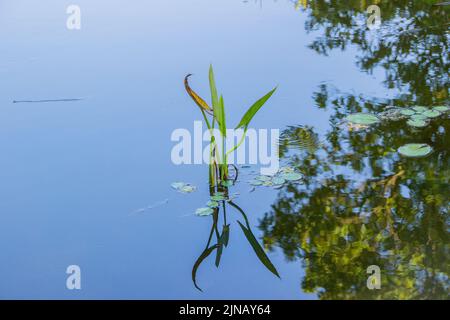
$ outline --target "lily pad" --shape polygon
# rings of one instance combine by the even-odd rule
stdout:
[[[227,181],[222,181],[221,184],[222,186],[227,187],[233,186],[234,184],[232,180],[225,180]]]
[[[420,113],[422,113],[428,110],[428,108],[423,106],[414,106],[412,109],[417,112]]]
[[[199,216],[208,216],[212,214],[213,214],[214,210],[212,208],[208,207],[203,207],[205,208],[200,208],[196,209],[195,214]]]
[[[406,109],[402,109],[400,112],[401,114],[406,116],[410,116],[416,113],[414,110],[408,108]]]
[[[284,184],[286,180],[284,178],[280,177],[275,177],[272,179],[272,183],[275,185],[280,185]]]
[[[177,190],[184,186],[186,184],[182,182],[175,182],[171,184],[171,187]]]
[[[302,177],[302,175],[298,173],[294,172],[290,173],[285,173],[280,176],[282,178],[288,181],[296,181],[301,179]]]
[[[355,114],[351,114],[346,117],[347,121],[348,121],[354,124],[365,125],[371,125],[380,122],[380,120],[376,115],[368,113],[353,113]]]
[[[279,170],[279,172],[285,172],[283,173],[292,172],[296,171],[294,169],[294,168],[287,166],[283,167],[282,166]]]
[[[426,116],[426,117],[433,118],[439,117],[441,114],[442,113],[436,110],[428,110],[422,113],[422,114]]]
[[[428,122],[421,119],[409,119],[407,122],[408,125],[414,127],[423,128],[421,127],[426,127],[428,123],[426,123]]]
[[[196,190],[196,186],[186,185],[179,189],[180,192],[185,193],[191,193],[195,191]]]
[[[215,194],[209,198],[213,201],[222,201],[226,200],[225,196],[222,194],[217,193]]]
[[[213,208],[217,208],[219,205],[220,204],[216,201],[208,201],[207,204],[208,207]]]
[[[190,184],[182,182],[175,182],[171,184],[171,187],[178,191],[182,193],[191,193],[195,191],[196,189],[196,187]]]
[[[265,186],[273,186],[273,185],[272,181],[264,181],[262,185]]]
[[[271,177],[263,175],[259,176],[258,175],[255,179],[265,182],[263,181],[270,181],[271,179]]]
[[[254,181],[250,181],[250,184],[253,186],[260,186],[264,183],[262,181],[258,180],[252,180]]]
[[[415,114],[410,117],[410,119],[415,120],[427,120],[428,118],[425,114],[421,113],[417,113],[419,114]]]
[[[446,112],[450,111],[450,107],[446,106],[434,106],[432,109],[443,113]]]
[[[410,143],[412,144],[407,144],[399,148],[398,151],[400,154],[406,157],[422,157],[426,156],[432,152],[432,147],[427,144],[423,143]]]

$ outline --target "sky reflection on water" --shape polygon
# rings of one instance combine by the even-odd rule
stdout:
[[[1,1],[0,6],[0,145],[3,155],[0,159],[0,240],[2,246],[0,298],[256,298],[292,299],[402,297],[446,298],[448,293],[448,183],[449,178],[448,117],[417,133],[400,122],[350,133],[340,122],[348,113],[364,111],[381,112],[386,105],[448,104],[448,10],[431,8],[427,1],[382,2],[383,28],[372,31],[375,47],[360,39],[366,32],[360,23],[365,9],[361,1],[346,1],[329,10],[324,1],[308,1],[307,9],[296,10],[290,1],[256,3],[236,1],[136,1],[125,6],[123,1],[78,1],[83,14],[81,31],[67,31],[65,8],[72,2],[48,0],[35,4],[30,1]],[[250,194],[245,180],[235,187],[255,235],[273,250],[268,255],[281,274],[281,281],[261,266],[236,224],[218,270],[212,258],[204,263],[198,273],[203,293],[196,290],[191,281],[191,267],[204,246],[211,220],[190,215],[209,198],[206,166],[174,166],[170,159],[170,133],[177,128],[190,128],[200,115],[185,93],[182,80],[190,72],[198,93],[207,94],[207,67],[213,62],[217,79],[225,94],[232,124],[259,95],[278,83],[279,89],[253,123],[256,128],[279,128],[288,132],[290,127],[308,126],[320,142],[316,154],[288,145],[283,158],[305,172],[308,183],[297,189],[291,186],[283,190],[259,189]],[[429,158],[417,160],[399,158],[395,151],[403,142],[429,142],[436,150]],[[386,289],[371,293],[365,286],[365,264],[380,263],[386,270]],[[84,286],[79,292],[65,289],[66,267],[71,264],[81,265]],[[198,191],[189,195],[176,194],[169,183],[181,180],[198,185]],[[12,100],[38,100],[82,97],[82,101],[39,104],[13,104]],[[395,8],[408,21],[415,17],[411,32],[399,32]],[[403,170],[402,178],[392,182],[389,198],[381,185]],[[136,214],[137,209],[167,200],[167,204]],[[386,200],[395,211],[390,217],[381,208]],[[360,219],[360,215],[377,209],[380,213]],[[375,184],[368,189],[360,190],[363,181]],[[360,234],[363,223],[366,229],[365,238]],[[378,46],[383,38],[389,46]],[[402,266],[401,277],[394,269]]]

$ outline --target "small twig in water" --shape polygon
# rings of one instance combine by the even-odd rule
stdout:
[[[72,99],[57,99],[39,100],[13,100],[13,103],[39,103],[56,102],[69,102],[80,101],[84,99],[78,98],[74,98]]]

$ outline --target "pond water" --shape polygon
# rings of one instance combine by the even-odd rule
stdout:
[[[448,106],[449,56],[449,6],[432,6],[436,1],[378,1],[382,20],[379,28],[367,29],[367,1],[285,1],[197,0],[187,1],[49,0],[41,1],[0,1],[0,196],[0,298],[113,299],[399,299],[423,298],[448,299],[449,290],[449,115],[445,112],[426,120],[424,128],[413,127],[391,107]],[[203,261],[196,272],[197,290],[192,280],[192,268],[207,244],[216,216],[218,232],[222,232],[223,212],[202,218],[193,214],[209,200],[208,165],[175,165],[171,159],[171,133],[180,127],[192,131],[195,122],[203,117],[186,92],[182,81],[191,72],[190,84],[198,94],[208,98],[208,67],[213,63],[218,85],[226,100],[227,123],[236,123],[254,101],[277,85],[278,89],[252,121],[252,128],[280,129],[280,163],[302,175],[302,179],[277,188],[249,185],[257,166],[239,168],[238,182],[229,188],[230,194],[240,193],[231,203],[225,202],[230,243],[223,248],[219,267],[215,267],[216,251]],[[397,149],[408,143],[428,144],[433,151],[425,157],[402,157]],[[81,8],[81,30],[66,29],[67,7],[74,2]],[[66,289],[66,267],[77,264],[81,270],[81,290]],[[345,118],[359,112],[375,114],[381,121],[369,126],[350,123]],[[367,268],[373,264],[381,269],[381,289],[369,290]],[[261,263],[245,230],[252,231],[257,243],[264,247],[270,262]],[[194,193],[182,194],[170,187],[176,181],[186,181],[197,187]],[[21,102],[60,99],[82,99],[77,101]],[[244,230],[237,221],[246,224],[239,207],[249,220]],[[277,277],[266,267],[271,264],[281,277]]]

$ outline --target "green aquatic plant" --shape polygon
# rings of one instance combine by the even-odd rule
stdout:
[[[425,127],[428,125],[428,122],[419,118],[412,118],[408,120],[407,123],[409,126],[416,127],[420,128]]]
[[[301,179],[302,177],[302,175],[298,173],[294,172],[290,172],[292,173],[285,173],[281,175],[281,179],[282,178],[288,181],[296,181]]]
[[[450,111],[450,107],[446,106],[436,106],[432,107],[432,109],[443,113],[446,112]]]
[[[437,106],[429,108],[424,106],[415,106],[411,108],[403,108],[400,112],[403,116],[407,118],[407,124],[412,127],[419,128],[423,128],[429,125],[431,120],[439,117],[448,112],[450,108],[446,106]]]
[[[417,113],[422,113],[428,110],[428,108],[423,106],[415,106],[411,108]]]
[[[347,116],[345,119],[351,123],[359,125],[370,125],[381,122],[380,121],[380,119],[376,115],[368,113],[354,113]]]
[[[196,215],[203,216],[207,216],[213,214],[214,210],[210,207],[204,207],[202,208],[198,208],[195,213]]]
[[[398,152],[402,155],[406,157],[423,157],[429,155],[432,151],[432,147],[427,144],[423,143],[411,143],[401,146],[398,150]]]
[[[216,85],[212,64],[209,69],[209,83],[211,98],[211,106],[194,91],[190,87],[188,80],[191,74],[187,75],[184,80],[185,88],[187,92],[199,108],[207,127],[211,134],[210,165],[209,176],[210,180],[210,184],[214,186],[224,182],[228,185],[229,168],[228,161],[229,154],[233,152],[243,144],[250,123],[256,114],[272,95],[275,91],[276,87],[254,103],[245,113],[234,130],[241,129],[244,131],[241,139],[236,146],[227,151],[225,146],[225,142],[227,131],[225,105],[223,96],[219,94]],[[214,129],[216,125],[220,132],[220,136],[214,136]],[[220,139],[222,143],[217,143]]]
[[[428,110],[424,112],[423,111],[423,115],[429,118],[435,118],[440,116],[441,114],[442,113],[436,110]]]
[[[254,179],[249,181],[249,184],[255,187],[259,186],[272,187],[278,188],[288,183],[297,182],[303,178],[302,174],[298,172],[294,169],[290,167],[281,167],[275,174],[271,176],[261,175],[256,176]]]
[[[414,110],[407,108],[408,109],[404,109],[400,111],[401,114],[407,116],[411,116],[415,114],[416,112]]]
[[[207,206],[211,208],[217,208],[219,205],[220,204],[216,201],[211,200],[207,202]]]
[[[171,184],[171,187],[181,193],[191,193],[195,191],[196,189],[196,187],[188,183],[182,182],[175,182]]]
[[[202,291],[197,282],[197,272],[202,263],[214,252],[216,252],[215,264],[217,268],[219,267],[223,251],[228,245],[230,230],[230,225],[227,221],[227,204],[236,210],[243,216],[243,222],[237,221],[239,226],[260,262],[271,272],[276,276],[280,277],[278,272],[253,233],[248,219],[243,209],[233,202],[231,197],[229,197],[229,192],[228,187],[217,186],[222,191],[211,192],[210,197],[206,207],[198,208],[195,215],[202,216],[212,216],[212,224],[207,243],[205,248],[195,262],[192,269],[192,280],[195,286],[198,290]],[[219,226],[220,220],[222,220],[223,223],[221,232]],[[212,244],[215,235],[216,244]],[[221,209],[223,214],[222,219],[220,218],[221,214]]]

